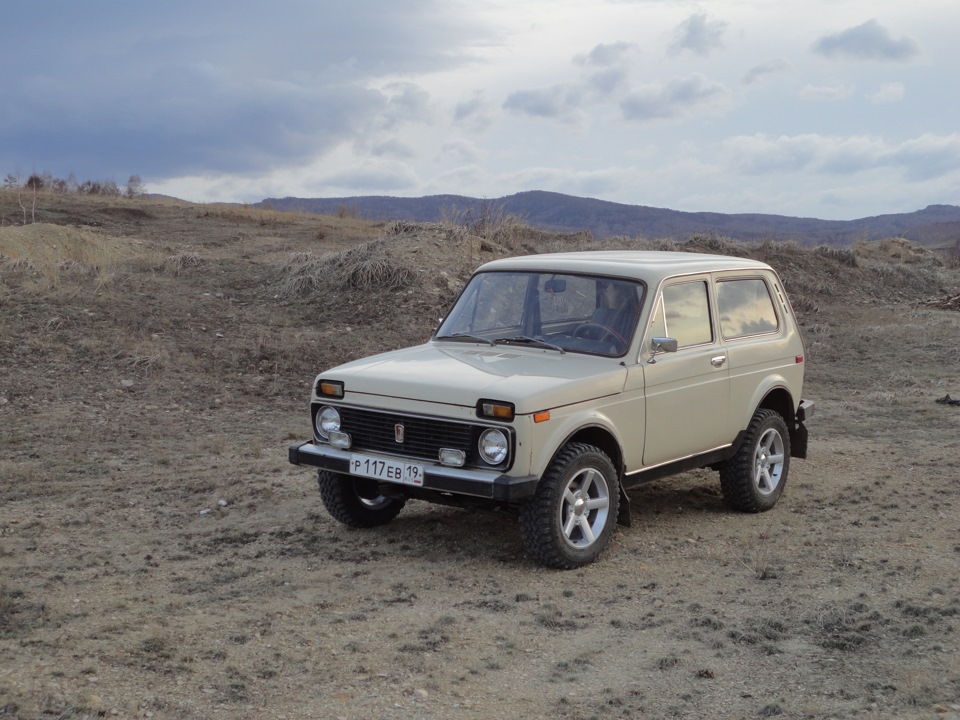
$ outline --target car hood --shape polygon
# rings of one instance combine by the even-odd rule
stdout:
[[[390,352],[347,363],[323,373],[321,378],[345,382],[346,399],[363,404],[375,403],[377,396],[472,407],[482,398],[514,403],[517,414],[525,414],[619,393],[625,383],[626,371],[618,360],[544,349],[502,345],[495,347],[469,344],[430,342],[424,345]]]

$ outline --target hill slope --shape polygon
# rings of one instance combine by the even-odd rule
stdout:
[[[415,221],[435,221],[451,216],[476,220],[495,213],[511,214],[536,227],[567,232],[588,230],[597,238],[614,236],[683,237],[698,233],[719,234],[742,240],[792,240],[805,244],[847,245],[856,240],[874,240],[898,236],[923,245],[951,245],[960,238],[960,206],[934,205],[912,213],[888,214],[847,221],[835,221],[764,214],[729,214],[705,212],[685,212],[639,205],[630,205],[541,191],[531,191],[489,200],[456,195],[438,195],[415,198],[372,196],[333,198],[270,198],[259,203],[275,209],[327,214],[355,214],[372,219],[401,219]]]

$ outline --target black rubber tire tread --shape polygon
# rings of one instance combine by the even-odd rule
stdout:
[[[397,516],[405,505],[405,498],[387,498],[383,504],[375,508],[364,504],[354,488],[354,480],[350,476],[321,469],[318,473],[318,484],[322,501],[329,514],[338,521],[352,528],[369,528],[387,524]]]
[[[753,513],[763,512],[772,509],[782,494],[787,481],[790,461],[790,442],[789,433],[785,422],[778,412],[770,409],[760,408],[755,412],[736,454],[720,465],[720,477],[722,493],[728,506],[735,510]],[[778,487],[773,494],[766,496],[759,494],[753,483],[754,465],[754,458],[758,442],[765,432],[774,427],[781,435],[784,446],[784,466]]]
[[[546,566],[559,569],[573,569],[590,563],[601,553],[616,528],[620,496],[618,475],[609,457],[597,447],[582,443],[570,443],[560,450],[539,482],[534,497],[521,508],[520,517],[521,536],[526,550],[533,559]],[[600,535],[590,547],[581,550],[570,546],[564,538],[557,519],[563,491],[570,474],[590,465],[601,471],[607,481],[609,497],[608,520]]]

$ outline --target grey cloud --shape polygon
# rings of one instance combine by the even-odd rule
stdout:
[[[703,13],[698,13],[691,16],[676,28],[674,34],[674,39],[669,48],[670,52],[675,53],[688,50],[702,56],[706,56],[713,50],[722,46],[722,37],[727,26],[725,22],[708,19],[707,15]]]
[[[677,118],[688,114],[695,109],[727,97],[729,92],[723,85],[713,82],[701,75],[696,74],[687,77],[672,80],[665,85],[646,88],[632,93],[621,102],[621,109],[626,119],[640,121]]]
[[[610,95],[626,84],[628,77],[627,71],[621,68],[607,68],[591,74],[585,78],[585,85],[591,95],[605,97]]]
[[[442,161],[461,164],[475,164],[482,160],[483,154],[472,143],[465,141],[459,140],[446,143],[441,147],[439,158]]]
[[[422,121],[429,119],[429,93],[414,83],[393,83],[387,86],[388,100],[384,112],[384,121],[387,127],[392,127],[400,123]]]
[[[579,55],[574,58],[574,62],[581,65],[585,65],[606,67],[621,62],[625,56],[637,48],[636,44],[628,42],[619,42],[608,44],[598,44],[587,55]]]
[[[589,54],[575,56],[573,62],[585,68],[579,76],[567,82],[547,87],[515,91],[509,95],[503,105],[504,109],[521,114],[546,118],[573,118],[584,103],[607,98],[626,85],[630,74],[625,64],[626,56],[636,47],[631,43],[622,42],[605,45],[597,45]]]
[[[862,24],[835,34],[825,36],[816,41],[813,46],[814,51],[826,57],[835,57],[839,56],[869,60],[906,61],[919,54],[920,47],[917,41],[907,36],[895,39],[890,35],[889,31],[878,23],[874,18]]]
[[[386,0],[320,1],[279,0],[268,10],[251,0],[199,3],[176,0],[160,4],[111,1],[87,5],[61,0],[42,3],[18,3],[4,14],[5,54],[30,60],[21,71],[7,76],[0,116],[0,166],[24,166],[94,177],[138,173],[147,178],[211,172],[254,172],[290,164],[301,165],[366,129],[429,118],[428,96],[414,86],[375,91],[378,78],[451,68],[473,61],[472,50],[494,36],[479,20],[462,17],[471,10],[436,0],[413,0],[401,4]]]
[[[890,152],[889,161],[901,169],[909,181],[922,181],[941,177],[956,172],[960,166],[960,135],[956,134],[941,136],[927,134],[905,142]]]
[[[512,111],[517,113],[546,118],[555,118],[563,116],[569,110],[568,94],[565,88],[559,84],[548,88],[515,91],[508,96],[503,105],[504,109]]]
[[[747,175],[781,174],[805,171],[845,176],[887,168],[899,171],[907,181],[918,182],[942,177],[956,172],[960,164],[960,134],[941,136],[928,134],[897,144],[879,138],[863,136],[842,137],[808,134],[773,138],[762,135],[731,138],[724,143],[725,154],[738,171]]]
[[[409,168],[403,165],[372,163],[324,177],[319,181],[326,186],[336,188],[361,188],[383,192],[392,192],[409,190],[418,186],[419,180],[415,173]]]
[[[455,105],[453,116],[454,122],[478,132],[482,132],[492,124],[493,109],[491,104],[485,98],[481,91],[475,91],[470,99],[459,102]]]
[[[789,67],[788,63],[781,59],[774,59],[764,63],[751,67],[744,75],[741,81],[745,84],[752,84],[768,76],[781,73],[787,71]]]
[[[371,148],[371,154],[375,157],[389,157],[401,159],[410,159],[416,157],[416,151],[410,145],[392,137],[391,139],[376,143]]]

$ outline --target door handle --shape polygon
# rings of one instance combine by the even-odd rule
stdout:
[[[711,358],[710,363],[715,367],[719,368],[725,363],[726,359],[726,355],[719,355]]]

